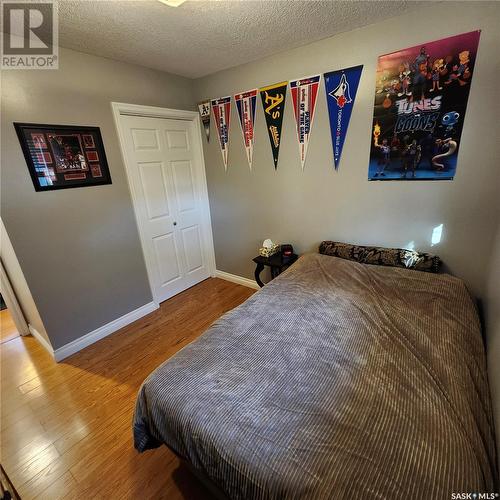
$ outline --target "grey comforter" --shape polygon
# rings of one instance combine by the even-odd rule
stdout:
[[[239,307],[223,316],[202,336],[176,354],[147,378],[139,392],[134,422],[135,446],[141,451],[164,443],[233,499],[411,499],[451,499],[454,492],[493,492],[496,486],[494,434],[483,347],[476,309],[463,282],[457,278],[403,269],[371,266],[316,254],[307,255]]]

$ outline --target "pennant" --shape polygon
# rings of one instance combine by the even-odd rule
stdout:
[[[248,163],[251,171],[252,167],[253,146],[254,140],[254,128],[255,116],[256,98],[258,90],[254,89],[243,93],[237,94],[234,97],[238,112],[240,125],[241,127]]]
[[[221,98],[212,100],[211,104],[217,130],[217,133],[225,170],[227,171],[228,153],[229,132],[230,116],[231,96]]]
[[[303,170],[305,162],[311,129],[313,121],[317,95],[320,79],[320,75],[307,78],[291,81],[290,84],[293,103],[296,122],[301,164]]]
[[[287,86],[286,81],[259,89],[262,101],[266,123],[272,150],[274,165],[275,169],[277,169],[280,144],[283,119]]]
[[[199,102],[198,107],[200,115],[205,132],[208,143],[210,139],[210,100]]]
[[[326,96],[329,115],[334,161],[334,169],[338,170],[341,155],[346,135],[363,66],[362,65],[327,73],[324,74]]]

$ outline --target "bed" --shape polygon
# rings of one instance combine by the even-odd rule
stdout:
[[[134,443],[139,452],[165,444],[226,499],[273,499],[380,498],[450,499],[455,492],[494,492],[497,484],[493,421],[480,326],[475,305],[463,282],[449,275],[364,264],[322,254],[308,254],[237,308],[224,315],[200,337],[154,371],[139,390],[134,420]]]

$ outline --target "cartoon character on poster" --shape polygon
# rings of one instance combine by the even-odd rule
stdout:
[[[228,96],[217,99],[211,100],[212,110],[214,117],[215,123],[225,170],[227,171],[228,157],[229,130],[230,116],[231,97]]]
[[[480,31],[474,31],[413,47],[379,57],[378,61],[371,145],[368,180],[451,180],[455,177],[461,137],[480,36]]]
[[[257,94],[258,90],[254,89],[243,93],[237,94],[234,97],[237,108],[240,125],[242,131],[245,149],[250,170],[252,169],[253,146],[254,140],[254,133],[255,111]]]

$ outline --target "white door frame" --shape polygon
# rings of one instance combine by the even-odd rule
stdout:
[[[135,191],[131,178],[131,171],[133,164],[127,157],[125,143],[125,132],[121,126],[120,115],[154,118],[162,118],[182,120],[192,122],[194,126],[194,142],[195,168],[198,174],[197,178],[201,179],[200,190],[200,203],[203,224],[202,233],[204,241],[205,255],[209,273],[214,278],[216,271],[214,248],[209,202],[202,142],[201,126],[198,112],[115,102],[111,102],[112,110],[119,139],[121,152],[125,167],[128,184],[132,199],[136,221],[140,237],[143,255],[147,270],[149,283],[154,302],[158,305],[159,301],[153,286],[154,280],[150,262],[147,257],[146,244],[147,238],[140,223],[139,196]]]
[[[0,292],[11,315],[18,332],[22,337],[30,334],[29,326],[25,318],[24,314],[13,289],[3,264],[0,259]]]

